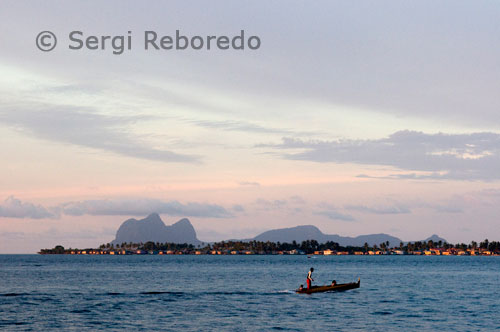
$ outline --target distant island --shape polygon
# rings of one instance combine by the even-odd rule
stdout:
[[[185,243],[196,246],[202,243],[197,237],[195,229],[186,217],[167,227],[157,213],[153,213],[141,220],[131,219],[124,221],[117,231],[115,238],[111,243],[115,245],[125,243],[145,243],[149,241],[163,243],[176,243],[180,244]],[[366,243],[371,244],[388,243],[388,246],[397,246],[403,241],[396,237],[384,233],[379,234],[363,235],[356,237],[344,237],[336,234],[330,235],[322,233],[316,226],[310,225],[303,225],[294,227],[270,230],[248,239],[234,239],[230,241],[250,242],[251,241],[292,243],[294,241],[299,243],[306,240],[315,240],[320,243],[333,242],[337,243],[341,246],[362,246]],[[440,241],[444,243],[446,240],[436,235],[420,241],[427,242],[431,240],[437,243]]]
[[[51,249],[40,249],[40,254],[124,255],[139,254],[210,254],[214,255],[233,254],[296,254],[319,255],[385,255],[389,254],[408,255],[500,255],[500,242],[490,242],[486,240],[478,244],[473,241],[467,245],[462,243],[453,245],[436,235],[420,241],[404,242],[398,238],[387,234],[379,234],[363,235],[356,237],[343,237],[339,235],[328,235],[321,232],[316,226],[308,225],[267,231],[251,239],[231,240],[212,243],[205,243],[197,239],[196,233],[194,228],[188,219],[184,218],[167,227],[156,212],[141,220],[129,219],[122,223],[117,232],[114,240],[97,248],[77,249],[66,249],[59,245]]]
[[[197,239],[195,229],[187,218],[182,219],[170,226],[166,226],[157,213],[153,213],[143,219],[139,220],[133,219],[129,219],[122,223],[122,224],[117,231],[115,239],[111,243],[116,245],[117,244],[132,242],[136,243],[152,241],[152,242],[169,243],[185,243],[195,245],[201,244],[201,241]]]
[[[267,231],[251,239],[243,240],[240,241],[287,242],[301,242],[307,240],[315,240],[321,243],[333,242],[337,243],[341,246],[359,246],[357,247],[364,246],[365,243],[372,244],[376,244],[385,243],[389,246],[393,247],[398,245],[403,242],[401,239],[384,233],[366,235],[362,235],[355,237],[344,237],[336,234],[330,235],[322,233],[316,226],[308,225],[295,227],[278,229]],[[448,241],[436,235],[432,235],[432,236],[420,242],[427,242],[430,240],[437,243],[440,241],[443,243]]]

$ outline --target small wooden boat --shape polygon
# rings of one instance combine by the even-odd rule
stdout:
[[[305,294],[317,293],[322,292],[326,292],[343,291],[351,289],[359,288],[360,286],[360,279],[359,277],[357,282],[341,284],[337,284],[334,286],[329,285],[321,286],[312,286],[311,289],[303,288],[302,290],[298,289],[297,288],[296,293]]]

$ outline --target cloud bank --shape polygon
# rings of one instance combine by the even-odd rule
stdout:
[[[220,205],[191,202],[184,204],[177,201],[165,201],[154,199],[114,199],[112,200],[89,200],[65,203],[59,206],[62,212],[67,215],[77,216],[82,215],[91,215],[95,216],[102,215],[124,215],[141,216],[149,214],[153,212],[175,216],[210,218],[227,218],[233,215]]]
[[[89,200],[70,202],[66,202],[53,207],[48,208],[28,202],[24,202],[10,195],[0,207],[0,217],[13,218],[30,218],[34,219],[57,218],[61,215],[76,216],[88,215],[95,216],[143,216],[155,212],[161,214],[166,214],[172,216],[210,218],[226,218],[233,217],[231,213],[220,205],[194,202],[182,203],[175,201],[164,201],[156,199],[117,199]]]
[[[484,180],[500,180],[500,134],[485,132],[466,134],[446,134],[442,133],[434,134],[405,130],[397,132],[386,138],[369,140],[339,140],[327,141],[284,138],[281,144],[271,145],[262,144],[257,147],[266,147],[278,150],[295,150],[294,152],[280,153],[282,157],[289,160],[300,160],[324,163],[352,163],[356,164],[389,166],[413,172],[409,173],[392,175],[391,178],[433,179]],[[364,174],[360,177],[369,177]]]
[[[40,205],[36,205],[32,203],[27,202],[23,202],[13,196],[9,196],[0,206],[0,217],[13,218],[27,218],[36,219],[55,218],[58,216],[47,209]]]

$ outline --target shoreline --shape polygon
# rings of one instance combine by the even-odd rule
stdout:
[[[370,252],[332,252],[326,253],[322,252],[306,253],[273,252],[232,251],[203,251],[197,250],[191,251],[173,250],[159,251],[129,250],[117,251],[115,250],[111,251],[92,249],[81,250],[75,249],[62,252],[54,252],[44,249],[37,253],[39,255],[79,255],[88,256],[86,255],[117,256],[144,255],[194,255],[203,256],[207,255],[212,256],[230,256],[243,255],[247,256],[262,255],[302,256],[312,257],[321,256],[500,256],[500,252],[481,251],[456,251],[456,252],[432,250],[396,253],[392,251],[378,252],[368,251]]]

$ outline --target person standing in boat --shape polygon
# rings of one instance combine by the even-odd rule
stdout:
[[[314,281],[313,277],[312,279],[312,274],[314,270],[315,269],[311,267],[309,273],[308,271],[307,280],[307,289],[310,289],[311,287],[312,281]]]

